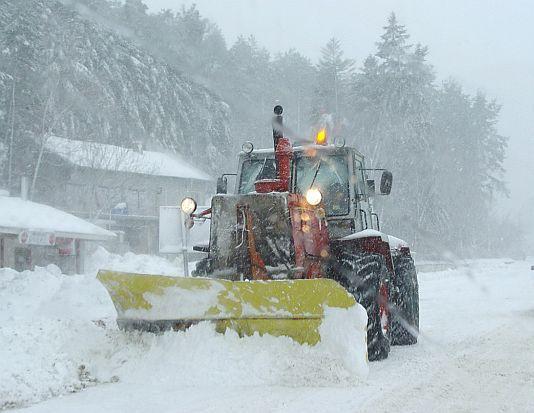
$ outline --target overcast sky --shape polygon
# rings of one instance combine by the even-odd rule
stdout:
[[[239,34],[253,34],[261,44],[273,53],[294,48],[316,61],[322,46],[332,37],[340,39],[348,57],[354,58],[359,67],[366,55],[372,53],[390,12],[394,10],[401,24],[406,25],[412,41],[429,46],[429,62],[434,65],[438,79],[453,77],[460,81],[471,94],[480,89],[503,105],[499,128],[501,133],[509,137],[508,181],[516,207],[530,211],[534,206],[534,148],[534,0],[449,0],[445,1],[415,0],[235,0],[198,0],[194,1],[166,0],[145,0],[151,11],[156,12],[163,8],[178,9],[184,4],[196,3],[201,13],[220,27],[230,46]]]

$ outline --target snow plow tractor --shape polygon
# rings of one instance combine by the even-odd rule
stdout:
[[[276,106],[273,121],[274,149],[255,150],[251,143],[244,144],[240,153],[235,192],[228,194],[226,176],[219,178],[210,209],[197,212],[195,200],[187,198],[182,201],[182,211],[190,216],[189,224],[195,219],[211,219],[209,245],[195,246],[196,250],[206,252],[208,256],[198,263],[192,277],[177,277],[123,273],[101,270],[97,276],[108,290],[117,310],[119,327],[157,332],[185,329],[199,321],[211,320],[221,333],[230,328],[242,335],[261,334],[286,335],[301,343],[315,344],[321,340],[319,328],[328,308],[349,309],[360,304],[367,312],[367,344],[369,361],[387,358],[391,344],[404,345],[417,343],[419,316],[418,285],[416,272],[409,248],[405,243],[380,231],[379,216],[373,211],[372,200],[375,195],[388,195],[391,189],[392,174],[385,170],[373,170],[381,173],[379,188],[375,188],[361,154],[343,143],[328,144],[324,129],[319,132],[314,143],[293,147],[284,133],[281,106]]]

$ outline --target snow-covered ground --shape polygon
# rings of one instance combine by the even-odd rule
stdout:
[[[534,411],[534,271],[530,270],[531,261],[479,260],[453,270],[420,274],[421,336],[418,344],[410,347],[394,347],[387,360],[370,364],[367,378],[356,377],[330,349],[301,346],[286,338],[260,337],[238,338],[235,334],[217,335],[209,325],[198,325],[183,333],[168,333],[162,336],[119,332],[114,325],[114,309],[104,289],[95,279],[95,269],[100,266],[123,270],[172,274],[179,271],[174,264],[155,257],[128,255],[120,258],[100,250],[93,257],[93,269],[85,275],[65,276],[52,266],[32,272],[17,273],[7,269],[0,270],[0,408],[26,407],[28,412],[136,412],[307,411],[311,412],[390,411]]]

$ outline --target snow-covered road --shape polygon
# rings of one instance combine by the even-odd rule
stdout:
[[[187,332],[152,339],[145,336],[126,337],[112,327],[84,326],[85,321],[69,322],[75,331],[65,339],[74,339],[77,331],[83,335],[76,344],[85,348],[74,364],[87,359],[88,375],[99,382],[93,385],[90,378],[83,385],[91,385],[75,394],[65,394],[68,386],[59,387],[44,396],[53,398],[27,407],[26,412],[149,412],[220,412],[229,411],[296,412],[467,411],[534,411],[534,271],[530,270],[530,261],[495,260],[474,261],[455,270],[420,274],[421,337],[417,345],[409,347],[394,347],[386,361],[370,363],[370,373],[366,380],[356,379],[323,355],[284,339],[270,337],[241,339],[217,335],[201,325]],[[35,402],[30,391],[19,396],[21,404]],[[100,310],[104,314],[109,303],[103,296],[97,296]],[[68,353],[69,345],[61,341],[62,351]],[[40,386],[32,382],[32,392]],[[79,281],[88,287],[91,281]],[[18,394],[11,389],[10,397]],[[99,353],[95,346],[103,346]],[[40,357],[49,357],[45,351]]]

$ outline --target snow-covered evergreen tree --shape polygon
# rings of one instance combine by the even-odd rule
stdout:
[[[432,123],[430,108],[434,91],[432,69],[425,61],[426,49],[408,44],[409,37],[404,27],[398,23],[393,13],[377,46],[376,54],[366,59],[362,71],[355,79],[353,94],[354,111],[353,115],[354,135],[356,141],[370,157],[371,162],[391,168],[395,174],[395,207],[388,201],[383,202],[388,211],[385,215],[385,222],[398,230],[404,237],[413,239],[421,228],[437,230],[435,221],[443,212],[437,197],[439,191],[435,185],[433,172],[434,166],[431,153]]]
[[[315,107],[313,113],[314,119],[319,120],[321,115],[332,114],[334,131],[331,132],[334,134],[343,134],[344,130],[343,126],[346,122],[346,112],[349,107],[348,100],[349,96],[348,92],[354,68],[354,61],[345,57],[339,40],[332,37],[321,50],[321,57],[317,66],[317,77]]]
[[[383,222],[420,249],[439,250],[476,249],[480,231],[488,217],[494,190],[502,190],[502,165],[506,140],[496,132],[495,126],[499,106],[487,102],[482,95],[472,99],[463,93],[460,86],[453,82],[446,82],[441,89],[436,87],[432,68],[426,61],[427,47],[410,44],[407,31],[392,14],[377,45],[377,52],[366,59],[362,68],[354,79],[352,94],[353,112],[351,118],[355,145],[361,148],[374,166],[391,168],[395,175],[394,196],[378,203],[385,211]]]
[[[310,86],[314,84],[316,77],[316,69],[310,60],[301,54],[296,49],[292,49],[286,52],[278,54],[273,61],[274,71],[274,80],[277,88],[279,101],[284,103],[285,111],[285,120],[294,127],[297,136],[291,136],[295,140],[304,140],[308,138],[309,120],[309,112],[314,103],[314,97],[311,93]]]
[[[0,131],[4,131],[0,135],[0,189],[8,188],[9,160],[9,148],[12,143],[12,123],[14,89],[13,91],[14,82],[12,77],[0,71]]]

